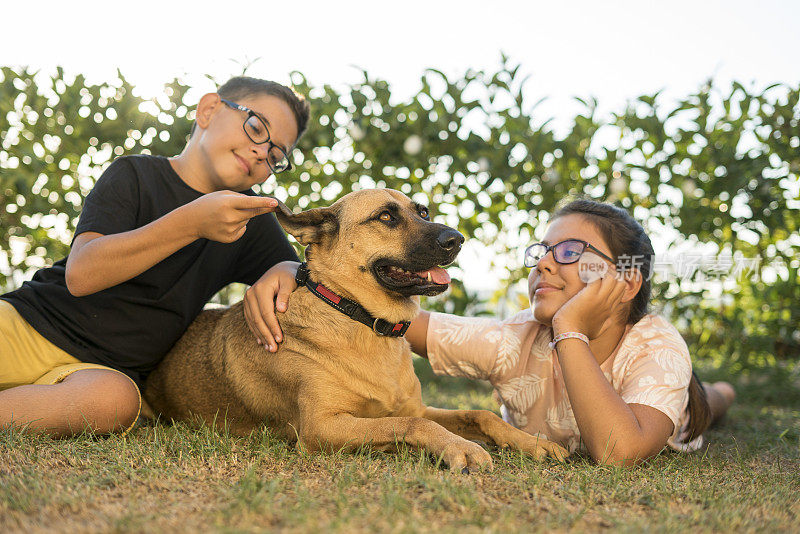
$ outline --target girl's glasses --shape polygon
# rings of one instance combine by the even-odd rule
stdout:
[[[569,239],[549,246],[544,243],[536,243],[530,246],[525,250],[524,261],[525,266],[531,268],[535,266],[549,251],[553,250],[553,257],[556,262],[560,264],[571,264],[577,262],[588,248],[589,249],[608,261],[613,265],[615,261],[587,242],[575,239]]]
[[[243,127],[246,134],[251,141],[256,144],[269,144],[269,151],[266,161],[271,170],[275,174],[288,170],[291,170],[292,166],[287,154],[281,147],[274,144],[271,140],[269,131],[266,124],[262,118],[252,110],[246,107],[224,99],[220,99],[223,103],[232,108],[241,111],[246,112],[248,115],[244,122]]]

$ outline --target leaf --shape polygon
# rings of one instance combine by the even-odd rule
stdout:
[[[545,383],[547,379],[534,374],[531,374],[511,379],[496,386],[497,391],[503,402],[510,410],[521,413],[525,413],[541,396],[543,392]]]

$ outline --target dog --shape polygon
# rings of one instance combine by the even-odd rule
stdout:
[[[393,450],[401,442],[423,449],[441,459],[455,472],[492,467],[492,459],[485,449],[472,440],[520,450],[539,459],[548,455],[562,460],[568,454],[562,447],[514,428],[489,410],[442,410],[423,405],[420,383],[413,370],[411,347],[401,336],[419,310],[416,295],[435,295],[447,290],[450,278],[441,266],[454,261],[465,238],[454,229],[431,221],[427,209],[396,190],[374,189],[351,192],[330,206],[293,213],[281,202],[276,215],[283,228],[305,246],[306,263],[298,271],[299,287],[291,294],[286,313],[277,313],[284,337],[276,353],[266,354],[247,326],[241,302],[226,309],[204,310],[146,381],[144,396],[154,413],[177,421],[200,417],[207,425],[223,421],[232,433],[245,435],[264,424],[287,440],[308,451],[356,450],[365,444],[379,450]]]

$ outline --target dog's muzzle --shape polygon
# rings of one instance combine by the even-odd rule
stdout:
[[[418,295],[436,295],[446,290],[451,280],[449,275],[441,266],[450,264],[455,260],[465,239],[460,232],[441,224],[430,224],[433,228],[429,228],[416,240],[415,245],[403,259],[387,257],[376,260],[372,266],[372,273],[379,283],[386,289],[405,296]]]

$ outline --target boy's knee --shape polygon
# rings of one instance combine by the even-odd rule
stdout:
[[[105,404],[105,409],[98,421],[99,425],[98,432],[126,431],[135,421],[140,411],[140,396],[137,388],[128,377],[119,373],[109,371],[107,376],[102,378],[102,383],[97,392],[101,394],[100,399]]]
[[[91,415],[90,425],[94,431],[100,433],[117,432],[126,430],[135,422],[140,410],[140,397],[138,389],[128,377],[116,371],[92,370],[90,375],[82,377],[85,381],[81,380],[85,395],[81,404],[83,413]]]

